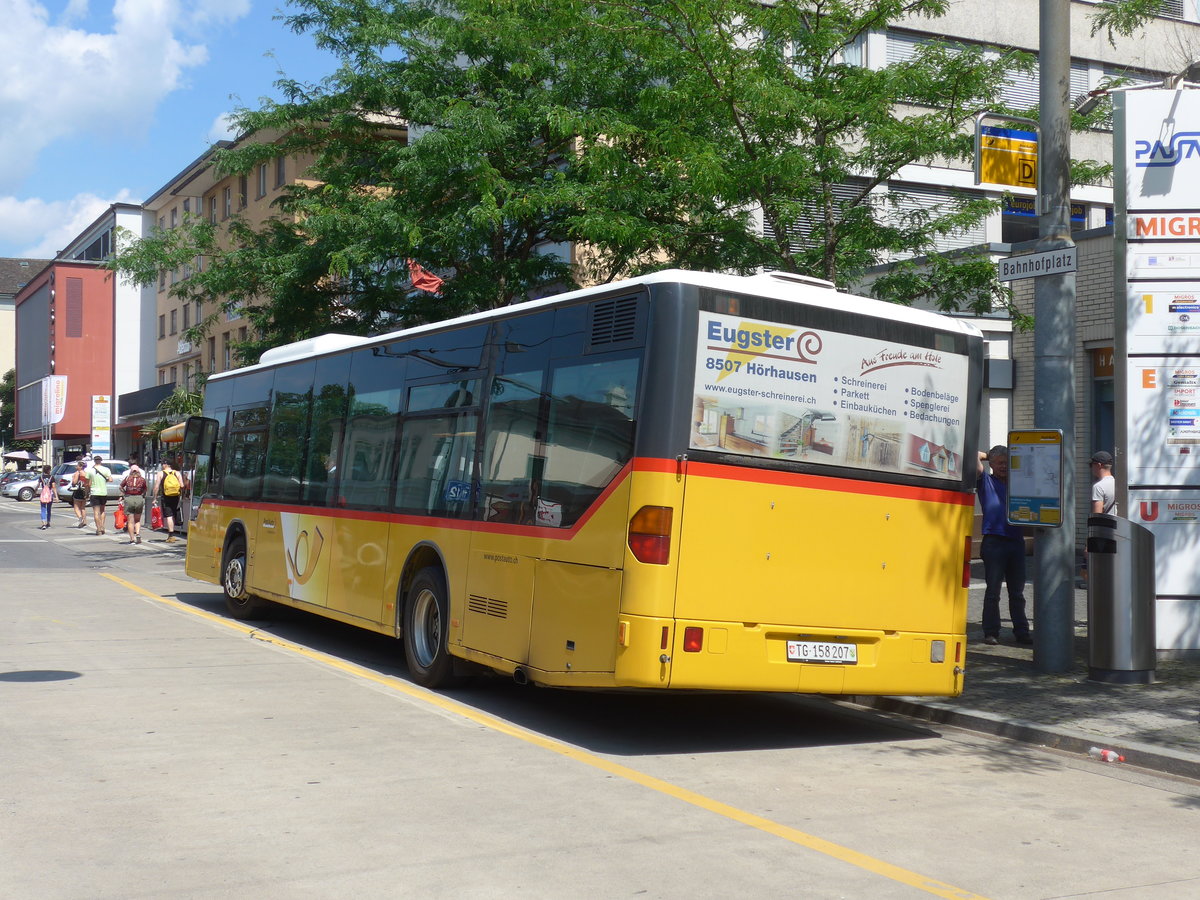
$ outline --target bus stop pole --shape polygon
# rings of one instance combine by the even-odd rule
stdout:
[[[1037,529],[1034,589],[1034,665],[1041,673],[1069,672],[1073,662],[1074,622],[1075,500],[1075,377],[1076,293],[1074,272],[1034,277],[1035,428],[1059,429],[1063,432],[1062,527]],[[1073,248],[1070,230],[1070,95],[1069,0],[1039,0],[1040,50],[1039,242],[1042,250]]]

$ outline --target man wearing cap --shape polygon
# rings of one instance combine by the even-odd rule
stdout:
[[[1113,459],[1112,455],[1105,451],[1101,450],[1095,452],[1090,459],[1093,481],[1091,513],[1100,513],[1118,515],[1117,510],[1115,490],[1115,480],[1112,473]]]

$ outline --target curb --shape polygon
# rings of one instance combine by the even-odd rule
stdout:
[[[1125,756],[1126,765],[1193,780],[1200,780],[1200,757],[1185,752],[1133,742],[1114,743],[1110,740],[1063,728],[1054,728],[1025,720],[1007,718],[990,713],[962,708],[936,702],[920,702],[906,698],[866,696],[855,696],[842,698],[856,705],[899,714],[907,717],[979,732],[1086,757],[1090,747],[1100,744]]]

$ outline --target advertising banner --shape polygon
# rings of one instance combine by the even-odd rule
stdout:
[[[968,359],[963,355],[831,331],[785,325],[714,313],[701,313],[695,382],[691,448],[956,480],[961,478],[964,453]]]
[[[67,376],[45,376],[43,380],[42,390],[43,404],[42,426],[58,424],[63,419],[66,410],[67,392]]]

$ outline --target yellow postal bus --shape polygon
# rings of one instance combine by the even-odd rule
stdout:
[[[657,274],[371,338],[330,335],[267,351],[258,364],[208,379],[204,416],[189,421],[184,447],[196,453],[195,506],[187,548],[187,573],[223,586],[231,614],[250,619],[281,603],[400,638],[413,680],[437,688],[480,666],[540,685],[595,688],[723,689],[841,694],[956,694],[961,691],[982,347],[980,332],[961,320],[839,293],[823,283],[776,274],[747,277],[666,271]]]

